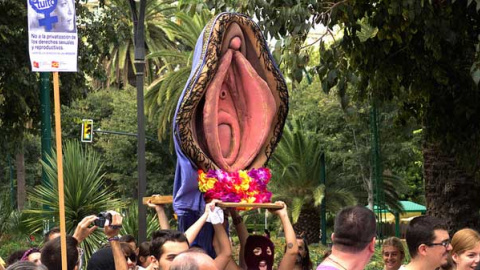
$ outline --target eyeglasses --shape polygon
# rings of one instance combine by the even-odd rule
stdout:
[[[450,245],[450,240],[447,240],[443,241],[439,243],[429,243],[425,245],[429,246],[442,246],[446,248]]]

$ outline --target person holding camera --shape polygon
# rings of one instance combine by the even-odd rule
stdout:
[[[67,270],[78,270],[82,268],[82,264],[81,253],[79,247],[79,243],[85,239],[94,231],[99,227],[103,227],[106,236],[111,245],[114,261],[114,269],[119,270],[127,270],[128,268],[127,263],[120,245],[118,235],[122,225],[122,216],[118,213],[114,211],[108,211],[97,216],[93,215],[85,217],[78,225],[73,236],[67,236]],[[42,263],[50,270],[62,270],[60,237],[56,237],[46,243],[42,250]]]
[[[122,226],[123,219],[121,215],[114,211],[101,212],[93,221],[95,226],[90,227],[91,232],[96,227],[103,227],[109,243],[110,243],[110,247],[99,250],[93,254],[89,261],[87,268],[88,270],[99,269],[106,270],[104,269],[126,270],[129,268],[121,246],[118,235]],[[89,228],[89,224],[85,227]],[[113,257],[113,261],[112,263],[111,257]]]

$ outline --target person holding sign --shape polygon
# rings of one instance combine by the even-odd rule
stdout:
[[[219,201],[215,200],[206,205],[204,214],[184,233],[173,230],[162,230],[156,231],[153,235],[150,249],[151,255],[151,263],[149,267],[154,269],[165,270],[169,270],[173,259],[178,255],[188,250],[192,246],[196,246],[191,244],[198,235],[204,224],[208,223],[212,225],[214,229],[214,233],[213,240],[215,244],[217,255],[214,261],[215,264],[218,269],[225,269],[231,258],[231,249],[229,240],[223,224],[223,211],[214,205]]]
[[[259,235],[251,235],[249,236],[245,225],[235,208],[229,208],[240,242],[240,251],[239,258],[240,266],[238,265],[231,259],[226,269],[231,270],[237,270],[244,269],[253,270],[262,269],[269,270],[273,269],[274,257],[274,246],[271,240],[267,237]],[[289,219],[286,204],[280,200],[274,203],[283,206],[283,208],[273,211],[272,212],[279,217],[282,223],[285,236],[286,250],[284,255],[277,269],[280,270],[290,270],[294,268],[298,252],[298,247],[296,239],[296,235]]]

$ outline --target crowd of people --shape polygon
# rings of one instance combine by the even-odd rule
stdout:
[[[382,246],[382,253],[384,264],[384,270],[454,270],[478,269],[480,258],[480,234],[472,229],[462,229],[455,233],[451,240],[446,225],[440,218],[425,215],[417,217],[411,220],[407,228],[405,240],[411,260],[407,264],[403,264],[406,256],[403,244],[400,239],[393,237],[386,239]],[[331,252],[317,268],[317,270],[357,270],[364,269],[374,253],[376,240],[375,217],[372,211],[360,206],[345,208],[336,216],[332,240],[333,244]]]
[[[400,239],[392,237],[385,240],[382,247],[382,254],[385,265],[384,270],[396,270],[400,269],[404,270],[417,269],[460,270],[465,270],[480,269],[480,235],[477,231],[467,228],[457,231],[450,240],[446,225],[442,221],[437,218],[429,216],[422,216],[414,219],[410,222],[407,232],[406,239],[408,250],[412,260],[406,265],[402,265],[405,258],[405,252],[404,247]]]
[[[234,208],[222,209],[215,206],[218,201],[213,201],[206,205],[204,214],[185,232],[171,230],[162,205],[148,204],[157,211],[161,230],[155,232],[149,241],[138,244],[132,235],[118,236],[122,223],[122,216],[114,211],[107,211],[111,218],[104,226],[104,233],[108,243],[102,248],[93,253],[86,266],[86,270],[196,270],[218,269],[235,270],[241,269],[252,270],[310,270],[315,269],[311,261],[307,243],[303,238],[296,235],[288,217],[286,205],[282,202],[275,202],[283,208],[271,211],[280,219],[285,236],[285,244],[283,256],[276,267],[274,263],[275,247],[267,235],[249,234],[241,216]],[[440,219],[430,216],[421,216],[413,219],[408,226],[405,239],[411,261],[404,265],[406,254],[402,241],[395,237],[388,238],[383,243],[381,251],[385,270],[419,270],[454,269],[459,270],[476,269],[480,260],[480,234],[472,229],[463,229],[455,233],[451,241],[446,226]],[[332,246],[316,270],[349,270],[364,269],[374,253],[377,242],[376,235],[376,222],[374,213],[361,205],[342,209],[335,217],[334,231],[331,237]],[[7,270],[62,270],[60,229],[54,228],[45,235],[44,244],[41,248],[32,248],[12,253],[7,262]],[[78,270],[82,268],[84,256],[79,244],[98,228],[94,223],[98,218],[95,214],[84,218],[78,225],[72,236],[66,236],[67,270]],[[206,222],[214,227],[213,246],[216,256],[211,256],[204,250],[195,244],[195,239]],[[238,263],[233,259],[231,243],[227,233],[229,215],[238,236],[240,245]]]
[[[153,270],[176,269],[272,269],[274,258],[274,245],[268,237],[257,235],[248,235],[246,227],[237,211],[233,209],[225,211],[214,205],[219,201],[215,200],[206,205],[204,214],[184,232],[171,230],[162,205],[149,204],[157,213],[161,229],[153,234],[150,241],[137,244],[134,237],[127,235],[119,237],[123,217],[115,211],[107,211],[111,219],[104,224],[104,233],[108,243],[102,248],[93,253],[85,268],[89,270],[131,270],[144,269]],[[62,269],[61,256],[61,244],[60,232],[59,228],[54,228],[45,235],[44,245],[40,248],[33,248],[12,253],[7,260],[7,270],[39,269],[58,270]],[[67,264],[69,270],[77,270],[82,268],[84,256],[79,244],[98,228],[95,222],[98,218],[95,214],[84,218],[78,225],[72,236],[66,236]],[[282,208],[271,212],[281,220],[287,243],[284,255],[277,269],[294,269],[296,264],[298,251],[297,238],[289,219],[286,205],[282,202],[275,202]],[[215,252],[215,259],[208,255],[205,251],[195,244],[195,240],[201,229],[207,222],[213,226],[214,232],[212,244]],[[246,255],[237,263],[232,258],[231,242],[227,234],[228,215],[231,215],[241,243],[240,253]]]

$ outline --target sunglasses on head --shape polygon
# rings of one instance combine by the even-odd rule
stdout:
[[[131,253],[131,254],[127,256],[126,254],[125,257],[125,258],[127,262],[130,258],[130,261],[135,262],[136,262],[137,257],[136,257],[135,253]]]

